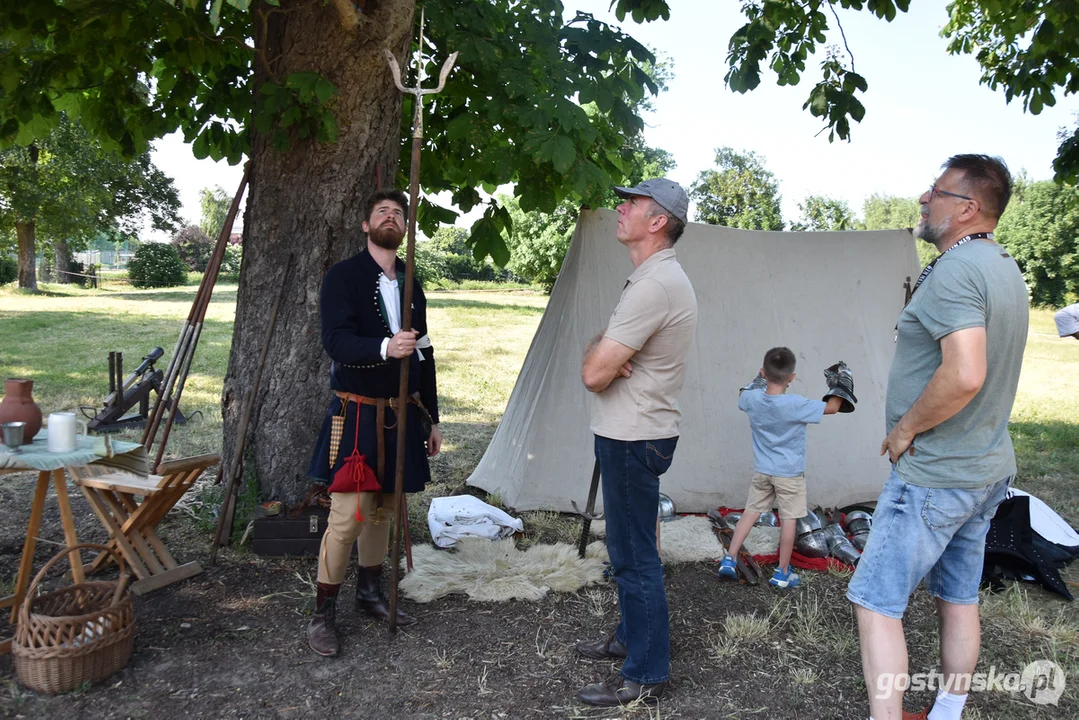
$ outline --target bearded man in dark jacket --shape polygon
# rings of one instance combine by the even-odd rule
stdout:
[[[356,607],[387,622],[391,614],[381,587],[381,570],[387,550],[395,492],[400,378],[400,362],[410,362],[403,492],[420,492],[431,478],[428,460],[441,450],[434,353],[427,335],[426,300],[420,283],[414,280],[410,331],[401,330],[405,264],[396,255],[405,233],[408,202],[402,191],[378,191],[369,201],[363,229],[367,236],[367,249],[331,267],[323,281],[320,305],[322,344],[331,359],[330,387],[334,392],[307,473],[319,482],[330,484],[331,510],[319,557],[316,609],[307,629],[309,645],[321,656],[336,656],[340,650],[335,627],[336,600],[349,563],[352,543],[357,542],[358,568]],[[416,620],[397,609],[397,625],[410,625]]]

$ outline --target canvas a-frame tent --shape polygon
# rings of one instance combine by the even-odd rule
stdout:
[[[894,328],[906,296],[905,281],[916,280],[920,270],[913,238],[909,230],[813,233],[748,231],[691,223],[674,249],[694,288],[698,303],[698,331],[687,362],[685,385],[679,403],[682,415],[680,437],[672,467],[661,479],[661,491],[672,498],[679,513],[701,513],[718,506],[743,507],[754,467],[748,419],[737,407],[738,390],[756,375],[766,349],[783,344],[797,356],[797,377],[788,392],[820,398],[826,390],[823,369],[842,359],[852,368],[859,405],[854,413],[829,416],[809,428],[806,478],[809,506],[834,507],[876,499],[889,473],[889,462],[878,454],[884,435],[885,388],[894,348]],[[633,266],[615,237],[617,214],[609,209],[582,212],[561,271],[498,428],[468,484],[498,495],[505,506],[518,510],[550,509],[572,513],[571,500],[584,509],[594,462],[593,441],[589,423],[592,398],[579,379],[582,351],[588,341],[604,330]]]

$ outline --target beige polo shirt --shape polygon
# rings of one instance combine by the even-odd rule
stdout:
[[[665,249],[650,256],[630,276],[605,332],[605,336],[637,351],[631,359],[633,369],[630,378],[616,377],[604,391],[595,394],[591,418],[591,430],[598,435],[618,440],[648,440],[677,436],[680,416],[677,401],[684,384],[685,362],[694,337],[697,317],[697,303],[691,283],[678,262],[673,249]]]

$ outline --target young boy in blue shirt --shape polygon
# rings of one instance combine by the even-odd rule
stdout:
[[[791,570],[790,563],[795,537],[797,519],[806,515],[807,504],[804,474],[806,463],[806,425],[819,423],[824,415],[853,411],[856,400],[853,394],[853,382],[845,363],[839,363],[824,372],[830,389],[821,401],[784,393],[795,377],[796,358],[787,347],[775,347],[765,354],[762,368],[757,378],[739,391],[739,409],[747,413],[750,422],[754,454],[754,476],[744,512],[735,529],[728,553],[722,560],[718,572],[720,577],[737,578],[735,558],[751,529],[762,513],[778,505],[781,522],[779,564],[769,582],[773,587],[792,588],[800,584],[799,576]]]

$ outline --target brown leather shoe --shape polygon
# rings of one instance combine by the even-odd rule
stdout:
[[[628,655],[628,649],[624,644],[617,640],[614,633],[607,637],[591,641],[583,641],[577,644],[576,649],[578,653],[587,658],[602,660],[611,659],[625,659]]]
[[[333,584],[317,583],[316,608],[307,628],[307,637],[310,647],[318,654],[325,657],[336,657],[339,653],[340,648],[335,626],[336,600],[340,584]]]
[[[589,705],[605,707],[614,707],[639,702],[649,704],[655,704],[663,695],[666,683],[647,684],[643,685],[627,680],[620,675],[615,675],[605,681],[587,685],[580,690],[577,697],[581,701]]]
[[[368,615],[387,622],[390,618],[389,602],[382,592],[381,583],[382,565],[371,567],[358,566],[355,607],[357,611],[362,610]],[[415,623],[417,619],[405,613],[398,605],[396,616],[398,626],[407,626]]]

